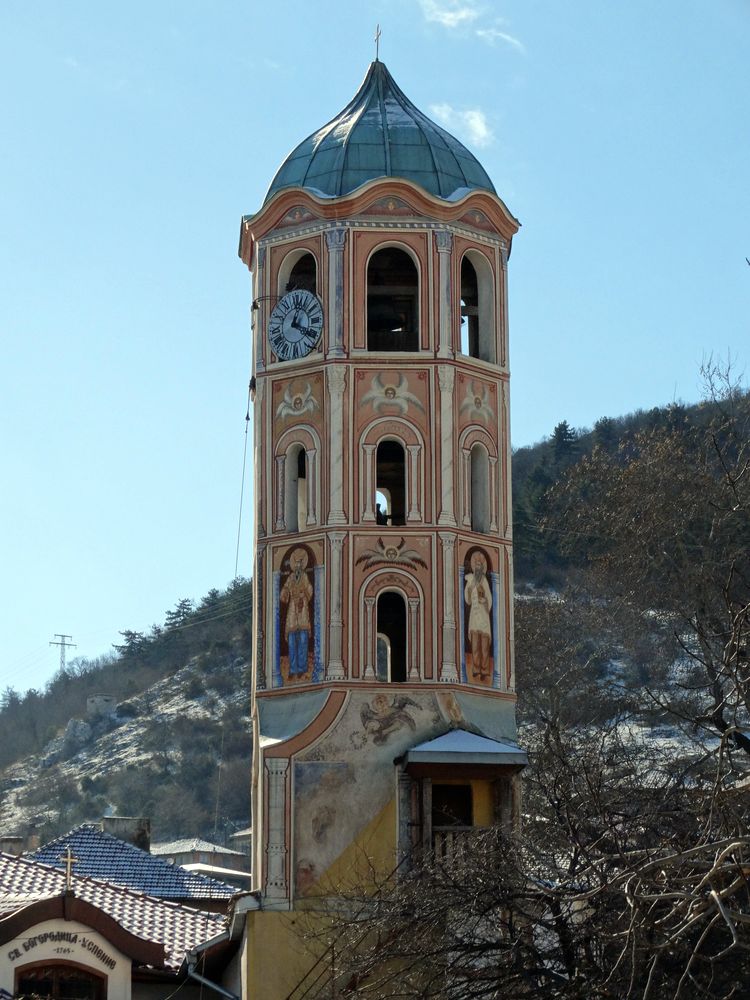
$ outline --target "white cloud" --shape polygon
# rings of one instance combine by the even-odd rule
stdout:
[[[491,45],[499,41],[509,45],[514,48],[519,52],[525,54],[525,49],[520,40],[506,32],[494,27],[488,28],[477,28],[475,34],[481,39]]]
[[[482,110],[476,109],[459,110],[446,103],[430,105],[430,110],[433,116],[450,131],[455,132],[461,137],[465,138],[473,145],[479,148],[489,146],[494,140],[494,135]]]
[[[425,17],[429,21],[434,21],[448,28],[454,28],[469,24],[476,20],[479,16],[479,12],[473,3],[462,0],[419,0],[419,4]]]

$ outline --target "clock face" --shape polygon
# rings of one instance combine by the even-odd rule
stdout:
[[[322,332],[323,318],[322,306],[316,295],[309,291],[300,289],[288,292],[277,303],[270,315],[268,331],[269,342],[278,359],[283,361],[299,359],[309,354],[318,341]]]

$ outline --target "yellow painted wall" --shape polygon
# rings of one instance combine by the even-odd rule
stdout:
[[[247,985],[247,1000],[285,1000],[316,962],[316,943],[311,938],[322,926],[326,916],[314,912],[314,895],[366,884],[368,879],[386,877],[393,871],[396,861],[396,801],[394,797],[364,829],[353,844],[342,853],[328,870],[308,898],[297,901],[300,909],[292,912],[248,911],[246,928],[247,940],[245,978]]]

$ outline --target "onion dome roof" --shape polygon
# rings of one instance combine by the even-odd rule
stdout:
[[[288,187],[305,187],[320,195],[334,197],[348,194],[366,182],[379,177],[399,177],[412,181],[437,197],[448,199],[469,189],[496,191],[486,172],[477,159],[455,138],[421,112],[402,92],[383,63],[377,60],[371,64],[361,86],[351,101],[338,115],[299,144],[284,161],[274,177],[266,197],[266,201],[279,190]]]

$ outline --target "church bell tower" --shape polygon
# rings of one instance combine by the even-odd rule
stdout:
[[[466,827],[517,823],[519,774],[526,757],[516,744],[513,650],[507,267],[516,223],[473,154],[411,104],[381,61],[374,61],[355,96],[342,112],[296,147],[277,171],[260,211],[241,220],[240,256],[252,273],[255,459],[253,870],[258,910],[248,916],[249,976],[261,996],[288,996],[304,971],[304,961],[292,956],[292,916],[308,899],[354,880],[362,857],[386,872],[408,862],[416,848],[452,850]],[[274,926],[273,958],[268,951],[269,923],[284,913],[286,921]]]

